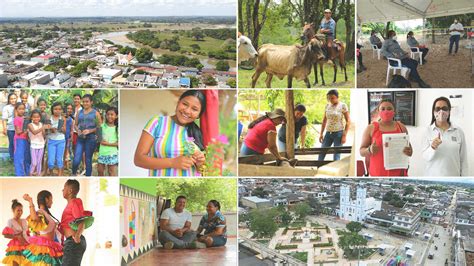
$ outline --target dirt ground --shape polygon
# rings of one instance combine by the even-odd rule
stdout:
[[[429,53],[426,57],[427,63],[417,67],[422,79],[434,88],[474,88],[474,77],[471,73],[471,59],[470,50],[466,48],[470,41],[466,40],[461,40],[459,46],[459,50],[457,55],[453,56],[448,55],[449,45],[449,41],[448,37],[437,37],[436,44],[431,44],[431,42],[418,42],[425,43],[429,49]],[[369,44],[365,43],[362,49],[363,61],[368,70],[357,74],[357,88],[385,88],[387,66],[387,62],[381,55],[381,60],[377,60],[377,56],[372,57],[372,50]],[[408,47],[405,41],[399,40],[403,50],[408,51]],[[419,87],[416,82],[411,82],[413,88]]]

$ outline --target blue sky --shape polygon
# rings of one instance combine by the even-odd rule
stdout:
[[[76,17],[99,16],[236,16],[236,0],[1,0],[0,17]]]

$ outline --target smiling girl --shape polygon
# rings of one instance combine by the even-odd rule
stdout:
[[[135,152],[134,162],[136,166],[149,169],[149,176],[201,176],[197,169],[205,163],[205,158],[203,152],[204,148],[201,129],[196,125],[195,120],[199,119],[206,109],[206,99],[203,93],[198,90],[188,90],[183,93],[179,99],[173,116],[156,116],[150,119],[143,130]]]

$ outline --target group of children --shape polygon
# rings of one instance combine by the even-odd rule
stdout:
[[[80,266],[87,245],[86,240],[83,235],[84,230],[92,225],[94,220],[92,212],[84,210],[82,200],[76,196],[80,189],[80,184],[77,180],[71,179],[64,184],[63,193],[63,197],[68,202],[62,214],[61,221],[55,218],[50,211],[53,201],[52,193],[46,190],[40,191],[37,196],[38,209],[36,209],[32,198],[26,193],[22,198],[29,203],[29,216],[25,219],[21,218],[23,211],[23,206],[16,198],[12,202],[12,206],[13,218],[9,220],[2,233],[6,238],[11,239],[6,250],[6,255],[2,263],[8,265],[57,265]]]
[[[72,156],[72,175],[76,175],[82,162],[86,176],[92,176],[92,157],[99,144],[98,169],[98,176],[104,176],[107,169],[108,176],[116,176],[118,164],[118,109],[110,106],[106,111],[104,124],[101,114],[93,108],[92,95],[88,94],[83,95],[73,94],[73,103],[68,103],[64,106],[58,102],[54,102],[48,111],[46,100],[40,98],[37,102],[37,109],[33,109],[28,102],[28,92],[21,92],[19,102],[15,93],[8,94],[8,104],[3,108],[2,119],[3,117],[4,134],[8,136],[10,156],[13,160],[16,176],[52,176],[56,167],[58,176],[64,176],[64,169]]]

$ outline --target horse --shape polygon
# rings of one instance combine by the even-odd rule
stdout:
[[[345,53],[345,44],[336,39],[332,42],[337,46],[331,48],[334,56],[338,58],[339,64],[341,68],[344,72],[345,77],[345,81],[348,81],[346,70]],[[314,23],[308,24],[308,23],[303,26],[303,33],[301,37],[304,44],[308,43],[311,39],[316,38],[323,42],[323,47],[327,47],[327,42],[325,37],[321,34],[316,34],[314,28]],[[323,65],[328,62],[329,59],[331,59],[334,63],[335,58],[326,58],[325,60],[320,60],[316,57],[313,65],[315,77],[315,81],[314,85],[318,84],[317,66],[319,63],[320,69],[320,73],[322,81],[322,84],[324,87],[325,83],[323,71]],[[334,70],[334,74],[333,83],[337,82],[336,81],[337,70],[337,66],[335,63],[333,64]]]

